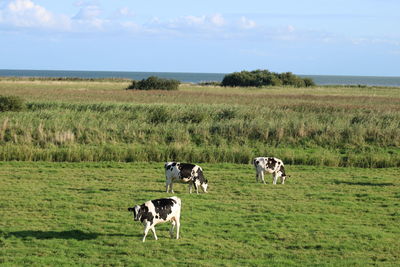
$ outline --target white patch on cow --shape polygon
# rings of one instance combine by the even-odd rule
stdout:
[[[138,221],[139,220],[140,220],[139,212],[140,208],[140,206],[136,205],[134,208],[134,213],[133,217],[134,215],[134,220]]]

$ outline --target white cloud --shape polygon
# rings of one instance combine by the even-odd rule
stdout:
[[[99,1],[97,0],[79,0],[74,2],[75,6],[80,7],[95,5],[95,6],[99,6]]]
[[[73,30],[76,31],[89,31],[95,29],[100,30],[104,30],[106,26],[110,24],[110,21],[105,19],[101,18],[102,10],[99,5],[95,4],[95,2],[80,1],[75,4],[81,7],[76,15],[72,17],[73,25],[74,23]]]
[[[400,46],[400,42],[398,39],[390,38],[377,38],[365,37],[361,37],[359,38],[352,38],[350,41],[355,45],[383,45]]]
[[[38,27],[36,26],[45,27],[51,27],[58,23],[57,22],[52,13],[48,11],[43,7],[35,4],[29,0],[15,0],[9,2],[5,7],[5,8],[2,12],[2,21],[8,24],[18,27]]]
[[[122,7],[117,10],[116,14],[123,17],[133,17],[135,14],[130,8],[126,7]]]
[[[206,20],[206,17],[204,16],[198,16],[200,17],[192,16],[187,16],[183,17],[181,19],[173,20],[173,24],[170,24],[175,26],[175,27],[183,25],[186,26],[190,25],[188,26],[204,25]]]
[[[251,29],[256,27],[256,22],[247,18],[243,16],[242,16],[239,21],[239,27],[243,29]]]
[[[124,28],[130,31],[137,32],[143,29],[142,28],[139,24],[133,22],[127,21],[129,22],[121,22],[120,25]]]
[[[4,5],[2,10],[0,10],[0,23],[12,28],[33,28],[50,29],[67,30],[71,28],[71,24],[70,20],[67,16],[63,15],[59,15],[57,16],[43,7],[34,3],[33,1],[29,0],[13,0],[11,1],[6,1]]]
[[[92,34],[101,33],[134,34],[138,36],[142,35],[147,37],[152,36],[158,38],[173,38],[177,37],[184,38],[223,39],[270,40],[285,40],[289,41],[306,36],[304,39],[313,39],[308,35],[304,35],[304,31],[298,30],[292,25],[283,26],[279,28],[269,28],[264,25],[259,25],[253,20],[245,16],[237,17],[231,16],[227,18],[219,13],[199,15],[190,15],[167,19],[162,19],[155,16],[147,21],[139,21],[140,16],[137,20],[131,9],[124,7],[115,10],[109,14],[105,14],[98,1],[78,1],[74,3],[77,8],[75,15],[56,14],[51,12],[44,7],[33,2],[36,0],[7,0],[4,4],[0,6],[0,24],[3,30],[7,28],[11,30],[19,29],[22,30],[26,28],[30,29],[45,30],[62,33],[82,33],[89,32]]]
[[[194,15],[183,16],[178,18],[172,19],[164,23],[157,19],[157,24],[164,27],[172,29],[185,29],[189,28],[193,30],[209,30],[226,26],[226,21],[221,14],[211,14],[213,15],[192,16]]]
[[[214,14],[209,17],[209,21],[214,25],[218,27],[221,27],[225,25],[226,24],[225,20],[221,14]]]
[[[287,27],[287,31],[290,33],[294,32],[295,31],[295,27],[292,25],[288,25]]]
[[[96,5],[96,1],[79,1],[74,4],[80,8],[76,15],[72,17],[64,14],[55,14],[46,9],[46,8],[35,3],[31,0],[7,0],[0,8],[0,24],[11,30],[20,29],[29,29],[46,30],[60,32],[76,32],[93,31],[93,29],[102,30],[108,25],[112,23],[108,20],[101,18],[102,11],[100,7]],[[114,25],[119,25],[116,21]]]
[[[96,18],[101,14],[101,10],[99,6],[93,5],[89,5],[87,6],[83,6],[79,11],[73,18],[73,19],[82,20],[91,20]]]

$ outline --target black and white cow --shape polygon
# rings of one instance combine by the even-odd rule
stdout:
[[[171,197],[158,199],[148,201],[141,205],[137,205],[127,210],[133,212],[133,216],[135,221],[141,221],[144,226],[144,236],[142,241],[144,242],[149,230],[151,229],[153,233],[156,240],[158,239],[155,230],[155,225],[166,222],[171,221],[172,225],[170,232],[171,238],[173,238],[173,232],[175,225],[177,230],[176,239],[179,239],[180,220],[181,206],[181,199],[175,196]]]
[[[174,193],[173,188],[173,182],[175,181],[189,183],[189,193],[193,192],[192,191],[192,187],[193,185],[198,195],[198,188],[201,187],[203,192],[207,193],[208,181],[204,177],[202,168],[200,166],[188,163],[172,162],[166,162],[164,168],[165,166],[166,184],[166,192]]]
[[[280,159],[272,157],[258,157],[253,160],[253,163],[256,170],[256,182],[258,182],[260,178],[261,180],[265,185],[264,175],[264,171],[266,171],[271,174],[272,174],[273,178],[273,184],[277,183],[278,178],[281,178],[282,184],[284,184],[285,180],[288,176],[286,175],[283,162]]]

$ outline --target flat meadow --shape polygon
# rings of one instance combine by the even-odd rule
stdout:
[[[144,226],[134,221],[127,208],[154,198],[165,197],[165,181],[162,163],[117,163],[113,162],[89,163],[19,162],[2,162],[0,166],[0,202],[2,213],[0,239],[2,264],[22,266],[69,266],[74,265],[135,266],[192,265],[210,266],[301,265],[336,266],[398,265],[400,252],[399,234],[400,206],[399,182],[400,170],[394,168],[378,169],[305,166],[288,166],[287,171],[291,176],[285,185],[272,185],[269,177],[267,185],[255,183],[255,175],[251,165],[226,163],[202,164],[210,183],[209,194],[189,194],[187,184],[175,184],[175,194],[182,199],[181,240],[170,239],[168,230],[171,225],[163,224],[156,226],[158,241],[149,233],[145,243],[141,242]]]
[[[0,112],[0,264],[7,266],[67,266],[76,265],[133,266],[192,265],[209,266],[300,266],[360,266],[371,265],[398,266],[400,262],[400,194],[400,87],[328,86],[308,88],[280,87],[258,88],[229,88],[184,84],[176,91],[142,91],[124,90],[130,81],[114,79],[94,80],[71,80],[16,78],[4,78],[0,79],[0,95],[22,97],[27,107],[19,112]],[[164,162],[173,160],[197,163],[203,167],[206,178],[210,181],[208,194],[189,194],[187,184],[174,185],[175,194],[182,199],[181,240],[169,239],[168,224],[156,226],[158,241],[149,233],[145,243],[141,242],[143,226],[133,220],[126,208],[148,200],[173,195],[165,193]],[[273,185],[268,175],[268,185],[256,184],[251,159],[257,156],[275,156],[282,159],[290,177],[285,185]]]

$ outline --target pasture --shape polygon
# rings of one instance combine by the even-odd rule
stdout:
[[[27,104],[22,112],[0,112],[0,265],[9,266],[130,266],[198,265],[205,266],[300,266],[357,266],[374,265],[397,266],[400,262],[400,181],[400,88],[327,86],[310,88],[277,87],[261,88],[226,88],[185,84],[177,91],[126,91],[129,81],[116,79],[98,80],[69,80],[17,78],[0,78],[0,94],[21,96]],[[181,240],[169,239],[168,224],[156,225],[158,241],[149,233],[145,243],[141,242],[143,226],[133,220],[126,208],[149,200],[172,195],[165,193],[164,162],[173,160],[196,163],[203,167],[205,176],[210,181],[208,194],[188,194],[188,184],[174,184],[175,195],[182,199]],[[267,185],[255,184],[255,171],[249,161],[256,156],[276,156],[284,161],[287,174],[292,176],[282,185],[273,186],[269,175]]]
[[[39,162],[1,162],[0,167],[0,204],[1,208],[0,261],[1,265],[36,266],[106,265],[117,266],[127,265],[140,266],[186,265],[221,266],[286,265],[351,266],[379,265],[394,266],[400,263],[400,205],[399,182],[400,170],[392,168],[380,169],[319,167],[311,166],[287,166],[287,172],[292,176],[285,185],[272,186],[270,177],[267,185],[255,183],[253,166],[243,164],[202,164],[210,185],[208,194],[188,194],[187,184],[176,184],[174,193],[182,199],[181,240],[169,239],[168,224],[161,224],[156,227],[159,240],[155,241],[150,232],[145,244],[141,242],[143,227],[139,222],[134,222],[127,210],[128,206],[142,203],[147,200],[166,196],[163,163],[61,163]]]

